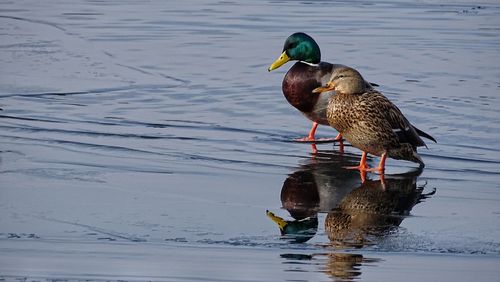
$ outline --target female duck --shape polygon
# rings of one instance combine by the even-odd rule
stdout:
[[[419,135],[436,142],[433,137],[411,125],[398,108],[384,96],[373,88],[369,87],[359,72],[352,68],[346,67],[334,68],[327,86],[317,88],[312,92],[319,93],[335,90],[336,94],[332,96],[328,104],[327,117],[329,124],[337,130],[353,146],[363,151],[362,157],[358,167],[353,167],[362,171],[376,171],[383,173],[385,169],[385,161],[387,157],[417,162],[422,168],[424,164],[417,152],[417,147],[426,145]],[[381,157],[378,167],[374,168],[369,168],[366,163],[367,153]]]
[[[331,91],[322,92],[318,94],[312,93],[312,90],[326,83],[335,69],[343,66],[325,62],[321,62],[321,55],[319,46],[310,36],[304,33],[294,33],[286,39],[282,54],[268,69],[268,72],[278,68],[290,60],[297,60],[298,62],[293,65],[284,77],[282,85],[282,90],[285,97],[289,103],[300,111],[309,119],[314,123],[307,137],[296,140],[313,142],[316,141],[315,134],[318,124],[328,125],[328,121],[326,115],[326,110],[330,97],[335,93]],[[334,140],[341,140],[342,136],[339,134]]]

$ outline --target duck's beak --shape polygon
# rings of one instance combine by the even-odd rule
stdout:
[[[271,212],[267,210],[266,209],[266,213],[269,218],[278,225],[279,228],[282,232],[288,223],[282,218],[275,215]]]
[[[286,53],[286,51],[283,51],[283,52],[278,59],[273,62],[268,69],[269,72],[273,70],[278,68],[290,60],[290,58]]]
[[[328,82],[326,86],[323,86],[315,88],[312,92],[315,93],[320,93],[328,91],[331,91],[335,89],[335,84],[332,82]]]

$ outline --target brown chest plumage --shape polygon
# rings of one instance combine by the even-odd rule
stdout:
[[[312,90],[321,85],[321,78],[331,70],[333,65],[328,63],[323,62],[316,66],[306,64],[298,61],[286,74],[282,84],[282,90],[285,97],[290,104],[302,112],[306,113],[312,111],[318,100],[319,95],[312,93]]]
[[[327,113],[327,117],[329,121],[330,125],[340,132],[344,132],[348,130],[352,127],[355,120],[359,114],[351,108],[355,103],[355,96],[341,93],[336,93],[331,99],[328,106]]]

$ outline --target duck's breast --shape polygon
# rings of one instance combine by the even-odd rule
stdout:
[[[326,119],[326,108],[329,97],[332,94],[324,93],[320,94],[312,93],[312,90],[322,85],[331,72],[333,64],[323,62],[317,65],[311,65],[301,62],[297,62],[290,69],[285,76],[282,86],[283,94],[289,103],[303,113],[310,119],[323,124],[327,124]]]
[[[327,117],[327,110],[329,102],[331,98],[335,93],[334,91],[327,91],[329,92],[325,92],[317,94],[318,96],[317,100],[313,107],[311,111],[307,112],[303,112],[303,113],[306,117],[312,121],[316,122],[323,125],[329,125],[329,123]]]

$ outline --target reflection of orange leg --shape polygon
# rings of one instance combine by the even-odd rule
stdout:
[[[344,153],[344,147],[343,138],[341,133],[337,133],[339,134],[335,137],[334,141],[337,141],[339,145],[339,151],[340,153]]]
[[[366,164],[367,154],[364,150],[359,164],[360,165],[351,167],[346,167],[346,169],[357,169],[361,171],[368,171],[369,169],[368,165]]]
[[[339,143],[339,151],[340,153],[344,153],[344,145],[342,137],[342,134],[341,133],[337,133],[339,134],[335,137],[335,141],[338,141]]]
[[[366,174],[367,174],[365,170],[361,170],[360,173],[361,183],[365,183],[366,179]]]
[[[374,168],[367,168],[367,171],[374,172],[378,172],[382,174],[384,173],[385,169],[385,162],[387,157],[387,153],[383,153],[380,160],[378,167]]]
[[[300,142],[310,142],[315,140],[315,133],[318,126],[318,124],[317,122],[313,122],[313,124],[308,136],[303,138],[296,139],[295,141]]]
[[[343,154],[344,152],[344,144],[341,142],[339,145],[339,153]]]
[[[382,173],[380,176],[380,181],[383,189],[385,192],[386,188],[385,175]]]
[[[317,144],[312,143],[311,146],[312,154],[315,155],[319,152],[318,151],[316,145]]]

